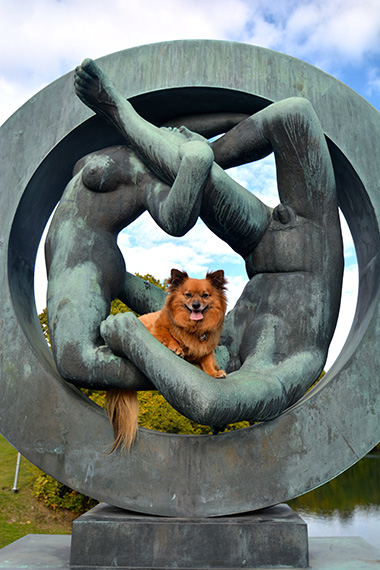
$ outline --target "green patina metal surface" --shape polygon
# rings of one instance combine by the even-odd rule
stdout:
[[[71,385],[61,380],[39,328],[33,297],[33,273],[36,250],[46,221],[70,180],[72,167],[81,156],[124,141],[114,129],[95,116],[74,96],[71,74],[56,81],[20,109],[1,129],[0,151],[3,167],[1,174],[0,323],[2,342],[0,424],[2,433],[29,459],[61,481],[100,500],[137,511],[172,516],[212,516],[246,511],[285,501],[318,486],[352,465],[379,441],[380,409],[379,370],[379,262],[380,164],[372,159],[380,150],[380,118],[378,112],[341,83],[305,63],[265,49],[228,42],[182,41],[139,47],[102,58],[99,63],[143,117],[157,125],[175,123],[178,117],[215,113],[249,116],[273,102],[295,96],[310,99],[326,136],[336,177],[338,200],[352,231],[358,256],[360,279],[358,306],[350,336],[338,360],[317,387],[277,418],[234,433],[203,437],[173,436],[142,430],[138,441],[129,454],[106,455],[113,437],[106,417]],[[136,345],[136,358],[143,356],[150,339]],[[162,365],[177,366],[174,355],[168,354]],[[130,322],[131,331],[136,329],[136,339],[145,332]]]

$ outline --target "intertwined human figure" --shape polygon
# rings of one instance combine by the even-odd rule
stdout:
[[[80,386],[103,389],[145,389],[155,386],[177,410],[199,423],[219,426],[243,420],[259,421],[274,418],[300,398],[322,371],[338,315],[343,267],[342,245],[333,168],[323,131],[311,104],[304,98],[293,98],[274,103],[242,121],[210,145],[207,140],[183,127],[176,129],[158,128],[141,118],[93,61],[86,60],[76,71],[76,92],[84,103],[115,125],[125,138],[126,145],[109,147],[81,159],[77,164],[52,221],[46,244],[48,275],[48,315],[53,352],[59,371],[64,378]],[[107,318],[111,300],[117,296],[139,313],[158,309],[163,302],[162,293],[126,272],[123,258],[116,242],[118,233],[146,210],[170,235],[183,236],[200,216],[209,228],[245,259],[249,281],[235,307],[227,316],[221,342],[229,362],[227,379],[215,379],[180,359],[158,343],[131,312]],[[273,211],[232,179],[223,169],[263,158],[273,152],[275,156],[280,204]]]

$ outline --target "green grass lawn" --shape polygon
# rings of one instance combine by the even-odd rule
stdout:
[[[52,509],[48,508],[32,494],[32,484],[31,479],[34,468],[31,463],[22,457],[21,462],[17,487],[18,493],[12,492],[14,481],[17,458],[17,451],[0,435],[0,548],[28,534],[71,534],[72,522],[77,516],[69,511],[56,512]]]

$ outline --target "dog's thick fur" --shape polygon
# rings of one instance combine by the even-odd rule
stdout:
[[[222,329],[227,303],[225,292],[226,284],[223,270],[207,273],[205,280],[189,278],[188,274],[173,268],[168,283],[168,294],[163,308],[159,311],[140,316],[140,320],[157,339],[177,355],[196,365],[206,373],[217,378],[224,378],[227,374],[218,368],[213,352],[219,341]],[[115,430],[116,436],[112,451],[120,445],[128,450],[136,437],[138,411],[137,392],[130,390],[113,390],[108,392],[106,401],[108,413]]]

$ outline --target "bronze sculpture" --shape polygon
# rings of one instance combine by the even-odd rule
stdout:
[[[313,105],[326,138],[334,168],[339,204],[352,232],[358,259],[360,284],[356,315],[347,342],[333,366],[315,388],[275,419],[216,437],[168,435],[142,428],[131,453],[106,455],[113,437],[106,415],[68,382],[61,379],[42,334],[34,305],[33,278],[36,252],[45,224],[71,178],[72,167],[81,157],[107,146],[125,144],[117,131],[92,113],[74,96],[73,72],[60,78],[36,96],[1,127],[0,147],[2,159],[1,184],[1,257],[3,348],[0,359],[2,391],[0,421],[2,434],[31,461],[66,485],[100,500],[135,511],[170,516],[211,516],[245,512],[286,501],[326,482],[353,464],[379,442],[378,346],[379,342],[379,200],[378,196],[379,164],[373,159],[379,148],[380,114],[352,90],[321,70],[283,54],[251,45],[228,42],[197,40],[147,45],[118,52],[98,61],[141,115],[156,125],[185,126],[197,132],[200,123],[209,120],[211,133],[200,130],[206,137],[229,130],[237,121],[286,98],[307,98]],[[176,366],[179,359],[167,351],[159,355],[170,366]],[[135,306],[147,297],[146,285],[141,281],[141,290],[136,291]],[[239,335],[229,345],[232,356],[238,354]],[[236,116],[216,130],[217,117]],[[235,318],[225,325],[233,340]],[[225,366],[229,350],[224,346],[221,350]],[[203,113],[195,128],[194,113]],[[140,350],[144,346],[133,336]],[[41,133],[36,145],[36,132]]]
[[[156,128],[142,119],[116,90],[107,77],[91,60],[86,60],[76,73],[76,92],[86,104],[112,122],[126,139],[128,146],[105,149],[79,162],[58,208],[47,239],[47,260],[49,272],[48,309],[56,361],[62,376],[80,386],[140,389],[156,386],[176,409],[198,422],[218,426],[242,420],[267,420],[275,417],[300,398],[322,371],[338,314],[343,262],[334,173],[325,139],[316,115],[307,99],[292,98],[273,104],[241,122],[210,146],[203,138],[184,129],[166,130]],[[117,233],[147,208],[162,228],[174,235],[184,235],[200,215],[207,225],[245,259],[249,281],[234,310],[228,315],[221,343],[228,350],[229,376],[221,383],[166,353],[129,313],[108,318],[99,329],[112,297],[119,296],[139,312],[156,309],[160,302],[160,293],[151,300],[141,295],[141,287],[128,273],[124,284],[124,265],[115,247]],[[281,204],[272,211],[225,173],[224,168],[260,159],[271,152],[275,155]],[[85,236],[80,248],[64,241],[74,226],[77,231],[74,237]],[[92,223],[91,237],[83,231],[83,219]],[[85,307],[82,302],[87,285],[92,287]],[[79,284],[81,306],[74,306]],[[112,243],[105,236],[105,226],[112,236]],[[110,251],[114,251],[115,259],[111,264]],[[72,324],[73,314],[78,324]]]

